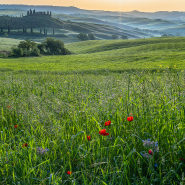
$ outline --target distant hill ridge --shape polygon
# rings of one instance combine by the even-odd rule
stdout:
[[[137,10],[134,10],[129,12],[113,11],[95,10],[86,10],[82,9],[72,6],[67,7],[61,6],[42,5],[31,5],[13,4],[0,4],[0,9],[18,9],[27,10],[27,11],[32,8],[36,8],[39,11],[45,11],[46,9],[51,11],[54,13],[61,13],[66,14],[77,13],[96,14],[98,13],[100,15],[123,16],[142,17],[146,17],[152,19],[157,19],[176,20],[181,20],[184,16],[185,18],[185,12],[175,11],[170,11],[172,12],[166,11],[147,12],[141,12]]]

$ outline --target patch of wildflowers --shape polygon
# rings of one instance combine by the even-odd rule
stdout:
[[[158,152],[159,151],[158,142],[151,141],[150,139],[146,140],[142,140],[144,148],[145,147],[151,147],[154,152]]]
[[[37,153],[42,155],[46,153],[48,151],[50,150],[46,148],[47,149],[40,148],[42,147],[37,147]]]
[[[101,129],[103,130],[99,131],[99,134],[105,136],[110,134],[108,133],[106,133],[106,129]]]
[[[152,155],[153,155],[153,151],[151,150],[149,150],[149,154]]]
[[[14,128],[17,128],[19,126],[15,125]]]
[[[127,120],[130,121],[128,122],[133,121],[133,117],[132,116],[128,116],[130,117],[127,117]]]
[[[87,135],[87,140],[90,140],[91,138],[91,137]]]
[[[21,146],[23,147],[27,147],[29,145],[26,143]]]
[[[105,124],[105,126],[109,126],[111,123],[111,121],[106,121]]]
[[[70,175],[73,173],[70,171],[68,171],[67,174]]]

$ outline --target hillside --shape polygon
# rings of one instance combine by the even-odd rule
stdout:
[[[68,44],[64,46],[76,54],[64,56],[49,56],[22,58],[16,58],[0,59],[0,70],[22,70],[33,71],[36,69],[39,71],[49,71],[68,72],[72,72],[76,71],[81,72],[90,72],[102,70],[105,71],[107,70],[116,72],[121,71],[135,69],[154,69],[165,70],[170,67],[174,67],[174,65],[176,69],[185,69],[184,57],[185,59],[185,37],[171,37],[167,38],[160,38],[142,39],[126,41],[86,41],[78,43]]]
[[[153,45],[154,47],[152,48],[158,48],[159,50],[164,49],[166,49],[166,47],[162,48],[161,45],[162,43],[163,47],[165,44],[169,46],[169,45],[175,50],[180,50],[178,49],[184,50],[185,37],[158,37],[154,38],[146,39],[124,40],[110,40],[88,41],[80,42],[76,43],[66,44],[66,47],[72,52],[76,54],[95,53],[107,51],[114,50],[122,49],[127,48],[131,50],[132,48],[136,53],[135,48],[141,48],[145,46],[146,46],[144,50],[145,51],[147,51],[149,49],[148,45]]]
[[[112,39],[111,35],[115,34],[119,36],[125,35],[130,39],[146,37],[150,37],[150,34],[137,31],[135,31],[127,30],[103,24],[99,24],[80,22],[64,21],[53,17],[47,16],[43,16],[39,15],[41,16],[36,16],[35,15],[34,20],[32,16],[15,17],[3,16],[0,19],[0,28],[7,29],[8,25],[10,26],[10,29],[22,29],[23,27],[28,29],[33,28],[44,28],[48,29],[49,28],[54,29],[52,28],[61,29],[56,32],[63,34],[65,31],[65,35],[69,37],[74,37],[76,38],[78,33],[82,32],[85,33],[93,33],[97,38],[98,39]],[[53,34],[53,29],[50,33],[49,31],[48,34]],[[40,31],[39,29],[38,32]]]
[[[89,15],[83,14],[71,14],[72,17],[72,15],[81,18],[78,16],[89,18],[94,18],[103,21],[109,21],[109,22],[122,24],[126,26],[141,28],[153,29],[157,29],[161,27],[165,27],[172,26],[178,25],[177,24],[173,22],[168,20],[158,19],[154,19],[138,17],[126,17],[123,15],[122,14],[114,16],[107,15],[87,14]]]

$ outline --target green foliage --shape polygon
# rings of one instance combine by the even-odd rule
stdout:
[[[118,39],[118,36],[114,34],[112,35],[112,39]]]
[[[87,34],[83,33],[79,33],[77,36],[78,39],[82,41],[84,41],[89,39]]]
[[[35,48],[32,48],[31,53],[32,56],[39,56],[40,55],[40,51],[37,47],[33,47]]]
[[[24,40],[26,41],[22,41],[18,44],[18,48],[26,49],[25,48],[28,50],[29,50],[37,46],[37,45],[34,41],[30,41],[29,39]]]
[[[56,40],[53,38],[48,37],[47,36],[46,41],[43,42],[43,44],[47,50],[49,47],[50,51],[50,54],[56,54],[60,51],[58,50],[62,50],[64,47],[64,43],[60,40]]]
[[[44,54],[45,52],[45,43],[42,42],[42,43],[37,44],[37,48],[39,49],[41,54]]]
[[[126,35],[122,35],[121,38],[124,39],[128,39],[128,37]]]
[[[174,185],[179,185],[184,179],[185,166],[183,161],[178,159],[184,158],[185,149],[184,144],[184,132],[185,128],[184,121],[185,116],[184,109],[184,97],[183,92],[184,76],[183,72],[173,72],[166,70],[163,72],[155,73],[149,70],[140,70],[120,72],[101,71],[92,73],[74,74],[64,74],[62,70],[58,72],[51,72],[49,67],[48,71],[43,73],[36,70],[30,71],[20,71],[23,65],[19,64],[19,71],[4,71],[0,73],[0,104],[1,108],[0,115],[0,123],[1,145],[0,149],[1,163],[0,179],[3,184],[23,184],[28,185],[35,184],[53,184],[100,185],[104,184],[111,185],[152,185],[161,185],[165,184]],[[154,152],[154,156],[148,155],[148,151],[152,146],[145,146],[143,141],[148,139],[158,143],[159,151]],[[43,57],[41,62],[47,65],[55,60],[60,60],[58,56],[53,57]],[[15,65],[15,61],[25,60],[27,66],[27,59],[13,59],[13,63],[9,60],[0,60],[9,65]],[[107,136],[103,136],[99,134],[100,129],[105,129],[110,134]],[[39,151],[38,147],[50,149],[42,155]],[[134,118],[132,122],[127,121],[127,117],[132,115]],[[111,120],[111,126],[105,126],[104,122]],[[67,171],[73,171],[72,175],[67,175]],[[22,147],[24,143],[28,143],[28,147]],[[91,140],[87,141],[87,135],[90,135]],[[13,127],[17,124],[17,128]]]
[[[22,48],[17,48],[13,49],[14,56],[18,57],[22,57],[23,56],[23,52]]]
[[[88,36],[89,40],[95,40],[96,39],[94,35],[91,33],[89,33]]]

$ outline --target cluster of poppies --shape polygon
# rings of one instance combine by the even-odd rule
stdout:
[[[106,132],[106,129],[103,129],[99,131],[99,134],[104,136],[108,136],[110,134]],[[107,126],[111,125],[111,121],[109,120],[105,122],[104,125]],[[128,122],[129,121],[133,121],[133,117],[132,116],[128,116],[130,117],[127,117]],[[87,135],[87,140],[90,140],[91,138],[91,136]]]
[[[106,132],[106,129],[103,129],[99,131],[99,134],[104,136],[108,136],[110,134]],[[111,121],[109,120],[105,122],[104,125],[107,126],[111,125]],[[133,117],[132,116],[128,116],[130,117],[127,117],[127,120],[130,121],[128,122],[133,121]],[[25,143],[21,146],[23,147],[27,147],[28,145],[29,144]],[[91,138],[91,136],[87,135],[87,140],[90,140]],[[70,175],[73,173],[70,171],[68,171],[67,174]],[[17,128],[18,126],[19,125],[15,125],[14,128]]]

